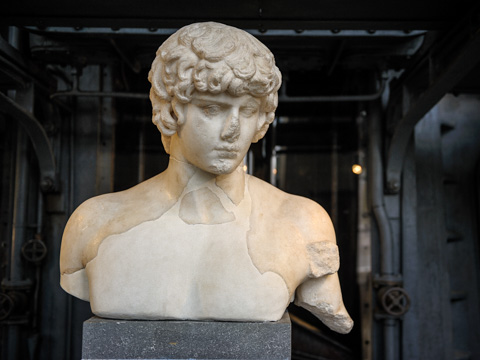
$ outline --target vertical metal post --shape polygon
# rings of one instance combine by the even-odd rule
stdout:
[[[37,330],[38,318],[39,317],[38,313],[39,297],[41,278],[40,266],[36,265],[36,273],[34,297],[32,327],[35,331]],[[38,193],[37,214],[37,219],[36,236],[41,236],[43,229],[43,224],[44,218],[43,214],[44,210],[44,201],[43,194],[40,190]]]
[[[385,209],[384,198],[384,191],[383,170],[381,154],[381,141],[380,114],[379,103],[376,103],[370,107],[369,126],[369,166],[371,203],[379,231],[380,235],[380,251],[381,255],[380,264],[380,271],[382,275],[394,275],[393,266],[394,262],[393,253],[393,238],[391,226]]]
[[[338,136],[337,129],[334,129],[332,142],[331,163],[331,218],[335,228],[337,229],[338,221],[338,178],[339,174],[338,163]]]
[[[397,350],[396,338],[395,340],[396,334],[396,328],[399,321],[395,319],[388,318],[383,320],[384,350],[384,360],[393,360],[398,358],[396,348]]]
[[[26,236],[27,195],[28,191],[28,182],[29,172],[27,160],[27,137],[25,132],[22,128],[18,127],[17,134],[17,145],[15,177],[14,200],[12,234],[10,252],[9,276],[8,281],[9,284],[14,284],[22,282],[23,278],[23,271],[21,261],[21,248]],[[8,328],[8,351],[7,360],[15,360],[19,359],[20,350],[19,346],[20,342],[21,325],[10,325]]]
[[[371,204],[379,231],[380,243],[380,278],[387,279],[394,276],[394,244],[391,226],[385,207],[384,200],[384,189],[383,170],[381,154],[381,119],[380,104],[377,102],[370,106],[369,127],[369,158],[370,184]],[[384,352],[383,360],[392,360],[396,359],[396,329],[398,321],[387,317],[383,322]]]
[[[24,276],[21,259],[21,249],[27,235],[27,207],[29,184],[30,172],[27,155],[28,149],[28,138],[24,129],[19,126],[17,130],[17,142],[15,166],[15,176],[14,195],[13,214],[12,233],[10,249],[10,259],[8,279],[7,283],[12,286],[21,285],[27,283]],[[8,328],[8,360],[17,360],[20,353],[21,325],[10,325]],[[13,92],[16,101],[29,112],[33,113],[33,86],[29,85],[26,89],[21,92],[17,91]]]
[[[23,278],[21,263],[21,247],[26,235],[26,222],[27,210],[29,169],[27,156],[28,146],[28,138],[24,129],[19,126],[17,132],[17,145],[16,160],[13,219],[10,266],[9,280],[14,281],[21,281]],[[15,100],[26,110],[33,114],[33,85],[31,83],[24,91],[15,91]]]
[[[277,165],[277,155],[275,147],[272,151],[271,155],[270,168],[270,183],[274,186],[278,185],[277,184],[277,170],[278,172]]]
[[[21,260],[21,249],[26,236],[27,226],[27,207],[30,173],[27,155],[28,147],[28,138],[24,129],[18,126],[16,137],[17,135],[15,166],[15,179],[13,205],[12,230],[10,248],[10,260],[6,282],[9,286],[25,283]],[[7,335],[7,360],[18,360],[20,355],[21,326],[12,324],[8,326]],[[9,96],[11,97],[28,112],[33,113],[33,86],[30,82],[23,91],[13,90],[9,90]],[[9,27],[8,39],[11,46],[19,49],[21,45],[20,30],[15,27]]]
[[[23,129],[19,127],[17,133],[17,146],[15,178],[13,221],[11,247],[10,257],[9,280],[14,282],[23,280],[22,268],[20,260],[21,254],[21,247],[26,235],[27,194],[28,192],[28,178],[29,172],[27,160],[27,137]]]
[[[67,213],[69,217],[74,211],[75,198],[74,196],[75,186],[75,122],[77,107],[77,99],[73,98],[73,109],[69,119],[69,162],[68,160],[69,172],[68,200]],[[72,337],[72,318],[73,296],[67,296],[66,313],[66,318],[65,355],[65,359],[70,360]],[[78,77],[74,75],[74,81],[78,81]]]
[[[14,26],[10,26],[8,30],[8,43],[12,46],[17,49],[19,49],[20,45],[20,29]]]
[[[358,153],[358,163],[362,165],[365,169],[358,176],[358,204],[357,227],[357,281],[359,289],[361,304],[361,310],[362,360],[372,360],[372,332],[373,318],[372,295],[372,266],[371,257],[372,253],[371,244],[371,218],[369,210],[369,203],[367,197],[368,192],[367,189],[368,184],[367,177],[368,166],[364,166],[366,163],[366,150],[362,147]],[[361,144],[366,113],[362,111],[357,120],[359,127],[359,144]]]
[[[253,175],[254,171],[254,167],[255,165],[254,160],[254,156],[252,150],[249,150],[247,154],[247,172],[248,174]]]
[[[138,179],[137,179],[139,183],[145,180],[145,123],[142,121],[139,131],[139,139],[138,160]]]
[[[97,143],[96,166],[96,194],[102,194],[112,192],[114,188],[114,170],[115,148],[115,131],[116,117],[114,111],[112,98],[104,97],[98,98],[99,113],[97,127]],[[98,70],[100,80],[98,86],[101,91],[112,91],[112,69],[108,66],[99,66]],[[84,76],[88,76],[85,70]]]
[[[277,119],[276,117],[271,125],[272,140],[271,149],[272,149],[271,153],[270,170],[270,183],[274,186],[276,186],[277,180],[277,163],[276,142],[276,133]]]

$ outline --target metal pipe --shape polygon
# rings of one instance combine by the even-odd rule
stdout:
[[[19,50],[20,46],[20,30],[18,27],[14,26],[10,26],[8,30],[8,43],[13,47],[18,50]]]
[[[145,179],[145,162],[146,158],[145,153],[145,123],[146,122],[142,121],[139,132],[139,142],[138,163],[138,176],[137,181],[142,183]]]
[[[386,82],[383,78],[380,83],[380,87],[376,92],[371,94],[355,95],[344,95],[322,96],[294,96],[294,97],[286,95],[286,88],[285,83],[281,89],[281,93],[279,96],[279,102],[291,103],[300,102],[342,102],[371,101],[379,99],[382,95],[384,91]]]
[[[13,209],[12,230],[10,248],[10,259],[8,279],[9,284],[21,282],[23,278],[21,263],[21,248],[26,232],[26,227],[28,180],[27,143],[27,137],[23,128],[17,125],[17,137],[15,163],[15,179],[13,203]],[[7,329],[7,360],[15,360],[19,358],[20,352],[20,348],[21,330],[20,325],[10,325]],[[9,44],[18,49],[20,46],[20,36],[19,29],[15,27],[10,27],[8,36]],[[9,95],[16,97],[17,92],[11,91]]]
[[[395,360],[396,356],[395,332],[398,320],[393,319],[384,319],[384,327],[383,331],[384,335],[384,360]]]
[[[33,308],[32,327],[36,332],[38,324],[38,316],[39,318],[38,310],[39,300],[41,284],[41,277],[40,264],[36,264],[35,282],[34,297]],[[44,214],[44,201],[43,194],[40,190],[38,193],[37,212],[37,216],[36,237],[39,237],[42,241],[42,237],[41,235],[43,230]]]
[[[277,186],[277,170],[278,172],[277,165],[277,154],[275,148],[272,151],[271,155],[270,170],[270,182],[273,186]]]
[[[28,190],[28,177],[29,173],[27,157],[27,138],[24,130],[19,127],[17,131],[17,144],[16,165],[14,197],[13,222],[10,261],[10,269],[9,280],[13,282],[23,280],[21,261],[21,247],[26,235],[27,194]]]
[[[247,154],[247,174],[252,175],[254,174],[254,155],[252,150],[250,149]]]
[[[338,163],[339,159],[338,152],[338,133],[335,127],[333,134],[333,141],[331,153],[331,214],[331,218],[335,229],[338,229],[338,190],[339,168]]]
[[[73,110],[70,114],[69,129],[69,159],[68,163],[69,169],[68,202],[67,209],[67,215],[70,217],[74,210],[75,202],[74,194],[75,188],[75,125],[75,118],[77,107],[76,99],[74,99],[73,105]],[[67,300],[66,313],[66,324],[65,334],[66,342],[65,346],[64,359],[68,360],[71,359],[72,327],[73,301],[73,296],[66,296]],[[74,75],[74,83],[78,78]]]
[[[371,204],[379,231],[380,243],[380,269],[381,277],[385,278],[394,275],[394,248],[392,231],[389,219],[384,206],[384,193],[383,170],[381,154],[381,131],[380,122],[381,118],[379,101],[370,105],[369,128],[369,162],[370,184]],[[383,323],[384,347],[384,360],[394,360],[396,356],[395,337],[395,332],[398,321],[394,319],[386,318]]]
[[[43,193],[39,192],[38,196],[37,209],[37,221],[36,232],[37,234],[41,234],[43,230],[44,214],[43,215],[44,207],[44,202]]]
[[[399,38],[410,38],[423,35],[428,31],[425,30],[414,30],[410,31],[398,30],[378,30],[374,32],[362,29],[338,29],[338,31],[319,29],[306,29],[301,31],[297,31],[293,29],[268,29],[266,32],[251,28],[244,30],[257,37],[290,37],[303,38],[307,37],[336,38],[343,38],[347,37],[352,38],[378,37]],[[177,28],[138,28],[128,27],[116,29],[109,27],[91,26],[87,27],[57,26],[40,29],[36,26],[25,26],[25,29],[33,33],[44,34],[53,33],[62,34],[87,34],[91,36],[118,35],[128,35],[169,36],[179,29]]]
[[[274,186],[276,186],[277,181],[277,175],[276,177],[277,171],[277,148],[276,143],[277,141],[276,136],[277,118],[275,118],[271,126],[271,134],[272,142],[271,146],[272,146],[270,162],[270,183]]]
[[[54,98],[62,96],[79,97],[100,97],[123,98],[142,99],[146,100],[150,98],[148,94],[140,93],[116,92],[109,92],[89,91],[85,91],[73,90],[71,91],[64,91],[55,93],[50,95],[50,99],[54,99]]]
[[[383,169],[381,155],[381,136],[379,103],[375,103],[370,107],[369,126],[369,164],[370,184],[371,204],[379,231],[380,241],[380,251],[381,255],[380,268],[381,275],[394,275],[393,267],[394,265],[393,248],[393,239],[391,227],[384,205],[384,194]]]
[[[17,136],[17,145],[14,194],[13,222],[12,229],[12,235],[10,251],[9,277],[8,282],[11,285],[21,283],[23,279],[23,275],[21,259],[21,248],[26,235],[27,196],[29,172],[27,158],[27,136],[22,128],[18,125]],[[20,335],[21,333],[20,325],[10,325],[8,328],[8,355],[7,360],[15,360],[19,358]]]

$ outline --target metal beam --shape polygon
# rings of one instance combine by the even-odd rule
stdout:
[[[480,61],[480,27],[478,26],[472,31],[468,31],[467,41],[456,36],[450,36],[448,45],[459,44],[453,51],[438,43],[427,55],[427,61],[422,61],[413,69],[407,73],[400,80],[405,79],[400,87],[404,90],[415,87],[415,83],[419,77],[434,73],[433,64],[439,64],[443,58],[449,58],[454,52],[458,53],[448,63],[442,66],[444,70],[437,75],[430,78],[430,84],[425,91],[417,96],[407,93],[410,98],[402,118],[396,125],[388,152],[386,172],[387,189],[394,194],[400,190],[402,168],[408,143],[415,126],[423,117],[445,94],[453,89]]]
[[[11,116],[18,121],[29,135],[38,158],[40,170],[42,190],[51,190],[55,183],[56,167],[54,154],[49,140],[43,127],[37,119],[30,113],[24,109],[13,100],[7,96],[0,92],[0,111]]]
[[[303,37],[342,38],[346,37],[351,38],[376,37],[399,38],[414,37],[426,34],[427,31],[423,30],[354,30],[344,29],[320,30],[316,29],[310,30],[296,29],[270,29],[262,31],[255,29],[244,29],[248,32],[257,37]],[[178,30],[178,28],[119,28],[97,27],[65,27],[55,26],[43,28],[38,28],[34,26],[27,26],[24,28],[33,33],[37,33],[41,35],[83,35],[104,36],[108,35],[135,36],[141,35],[146,36],[169,36]]]

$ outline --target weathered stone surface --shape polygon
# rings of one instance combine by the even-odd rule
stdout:
[[[275,359],[290,359],[291,347],[291,325],[289,317],[286,312],[282,319],[276,322],[218,322],[196,321],[137,321],[113,320],[94,317],[84,322],[82,356],[82,360],[105,359]]]

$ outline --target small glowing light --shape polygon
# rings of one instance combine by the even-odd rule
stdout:
[[[272,171],[272,172],[275,176],[277,174],[277,170],[275,167]]]
[[[248,165],[244,165],[243,167],[243,171],[246,172],[247,172],[248,167],[246,166]]]
[[[360,175],[361,174],[363,170],[362,166],[358,164],[354,164],[352,167],[352,172],[357,175]]]

